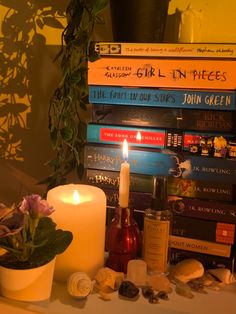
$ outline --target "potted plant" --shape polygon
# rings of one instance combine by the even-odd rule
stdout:
[[[97,23],[101,20],[100,15],[101,11],[107,6],[109,0],[70,0],[66,11],[68,23],[62,34],[62,46],[56,58],[61,60],[62,78],[54,92],[50,101],[48,115],[50,135],[53,149],[56,155],[47,164],[52,169],[52,173],[44,180],[40,182],[46,184],[48,190],[58,185],[65,184],[69,174],[75,171],[81,180],[83,176],[83,150],[86,138],[86,128],[89,117],[87,111],[89,102],[88,99],[88,85],[87,81],[88,67],[88,60],[94,60],[97,56],[95,49],[91,48],[92,37],[95,23]]]
[[[56,223],[49,217],[54,210],[48,203],[37,194],[33,194],[23,198],[19,205],[9,208],[3,204],[0,204],[0,246],[4,252],[0,257],[0,292],[5,296],[14,299],[28,301],[35,301],[47,299],[50,297],[53,276],[55,257],[66,249],[72,241],[72,233],[69,231],[65,231],[56,228]]]

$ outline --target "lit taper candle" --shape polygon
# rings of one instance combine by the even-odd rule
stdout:
[[[128,207],[129,200],[129,196],[130,178],[130,164],[127,162],[128,158],[128,144],[126,138],[123,143],[123,155],[124,161],[125,162],[121,163],[120,176],[119,195],[119,203],[120,207],[124,208]]]

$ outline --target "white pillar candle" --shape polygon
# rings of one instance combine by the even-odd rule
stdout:
[[[126,138],[123,143],[123,157],[125,161],[121,164],[120,175],[119,195],[119,203],[120,207],[124,208],[128,207],[129,200],[129,196],[130,176],[130,166],[128,162],[127,163],[128,155],[128,144],[126,140]]]
[[[58,228],[71,231],[73,234],[73,239],[70,245],[65,252],[57,256],[56,261],[54,278],[59,281],[66,281],[72,273],[79,271],[86,272],[92,279],[99,268],[103,267],[104,263],[105,237],[106,203],[106,198],[105,194],[100,188],[88,185],[76,184],[69,184],[56,187],[50,190],[47,195],[47,201],[55,210],[52,215],[52,219],[56,222]]]

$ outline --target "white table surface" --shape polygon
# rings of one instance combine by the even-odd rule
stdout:
[[[0,297],[0,306],[1,314],[77,314],[75,313],[90,314],[94,313],[103,314],[119,314],[123,313],[134,314],[188,314],[236,314],[236,284],[226,286],[218,292],[214,291],[209,291],[208,294],[203,294],[195,293],[195,297],[193,299],[189,299],[180,296],[173,292],[169,295],[170,300],[168,301],[160,300],[160,304],[150,304],[141,295],[137,301],[128,301],[119,299],[117,292],[111,294],[112,301],[102,301],[97,294],[90,295],[86,300],[81,301],[71,298],[67,293],[65,285],[54,282],[50,301],[37,303],[28,303],[12,301],[2,297]]]

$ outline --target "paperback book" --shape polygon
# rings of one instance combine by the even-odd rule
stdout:
[[[101,188],[108,189],[117,189],[118,191],[120,179],[120,172],[118,171],[96,170],[98,169],[86,169],[85,172],[85,179],[88,184],[95,185]],[[131,173],[130,176],[130,191],[142,192],[147,193],[152,193],[153,187],[153,177],[151,176]]]
[[[214,182],[206,181],[200,181],[185,179],[173,178],[169,177],[167,181],[167,189],[168,195],[173,196],[188,198],[196,198],[208,200],[217,200],[231,202],[235,200],[236,194],[236,190],[235,186],[227,183]],[[119,189],[119,181],[120,171],[113,171],[94,169],[85,169],[85,179],[88,184],[92,184],[102,188],[111,189]],[[153,189],[153,175],[146,175],[130,173],[130,191],[134,191],[148,193],[152,193]]]
[[[212,200],[225,201],[230,202],[235,201],[236,195],[236,189],[235,185],[215,181],[211,181],[193,180],[178,178],[168,177],[168,194],[174,196],[178,196],[186,198],[196,198]]]
[[[235,90],[236,74],[235,67],[236,61],[228,59],[220,60],[193,59],[165,58],[128,58],[122,57],[118,58],[112,57],[103,57],[93,62],[89,62],[88,81],[89,85],[121,86],[140,87],[178,88],[197,89],[206,89]]]
[[[231,184],[235,184],[236,180],[236,160],[234,159],[196,156],[185,153],[173,153],[158,150],[144,149],[135,149],[133,148],[129,150],[129,159],[131,173],[136,173],[148,175],[164,176],[195,180],[210,181],[214,181]],[[109,145],[94,145],[90,144],[85,146],[84,152],[85,156],[85,160],[84,164],[85,168],[89,168],[113,171],[119,171],[121,163],[123,160],[121,149],[122,148]]]
[[[194,218],[186,217],[180,215],[174,214],[173,217],[173,224],[172,233],[173,235],[196,239],[209,241],[214,242],[230,244],[234,245],[235,235],[235,224],[215,221],[211,221],[203,219]]]
[[[231,257],[232,245],[202,240],[197,239],[193,239],[179,236],[171,235],[170,238],[170,247],[175,249],[179,249],[187,251],[196,252],[203,254],[207,254],[212,255],[224,257]]]
[[[93,105],[92,112],[92,122],[99,124],[146,127],[153,128],[166,128],[197,131],[209,133],[210,132],[215,132],[230,133],[235,134],[236,124],[236,112],[228,111],[216,111],[187,109],[167,108],[147,107],[108,105]]]
[[[201,140],[203,137],[205,138],[222,136],[226,139],[232,138],[234,135],[226,134],[212,133],[208,133],[189,131],[183,131],[176,129],[165,130],[161,129],[148,128],[134,127],[124,126],[106,125],[89,123],[87,127],[87,134],[86,138],[88,143],[114,144],[119,145],[126,139],[130,146],[146,147],[153,148],[167,148],[173,150],[182,150],[189,151],[191,145],[200,145]]]
[[[236,58],[236,44],[218,43],[153,43],[131,43],[109,42],[95,42],[95,48],[96,52],[103,56],[134,56],[157,57],[170,57],[211,58]]]
[[[211,221],[224,222],[234,224],[236,224],[236,203],[228,203],[216,201],[211,200],[211,201],[194,198],[184,198],[176,196],[168,196],[169,203],[169,207],[172,212],[175,215],[187,217],[203,219]]]
[[[128,88],[122,87],[89,85],[89,102],[95,104],[107,104],[118,105],[135,106],[160,107],[194,109],[215,110],[236,110],[236,91],[220,90],[195,90],[195,91],[188,89],[171,89],[149,88]]]

